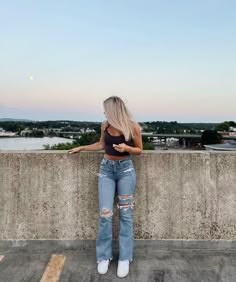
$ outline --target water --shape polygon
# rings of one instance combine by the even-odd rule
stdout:
[[[5,150],[35,150],[44,149],[43,146],[47,144],[52,145],[60,143],[68,143],[66,142],[72,143],[74,139],[70,139],[59,137],[44,137],[40,138],[30,137],[13,137],[7,138],[9,137],[3,137],[5,138],[0,138],[0,151]]]

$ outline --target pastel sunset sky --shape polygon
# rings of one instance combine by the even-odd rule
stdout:
[[[43,0],[39,1],[25,0],[2,0],[0,10],[0,118],[22,118],[38,120],[76,120],[99,121],[104,119],[102,104],[103,100],[112,95],[117,95],[124,99],[135,119],[139,121],[151,121],[156,120],[186,122],[221,122],[225,120],[236,120],[236,0],[169,0],[165,1],[155,0],[89,0],[85,1],[61,0]]]

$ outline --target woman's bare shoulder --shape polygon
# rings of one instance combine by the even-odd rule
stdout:
[[[140,126],[137,122],[133,121],[131,121],[133,131],[136,132],[140,132],[141,131],[141,127]]]

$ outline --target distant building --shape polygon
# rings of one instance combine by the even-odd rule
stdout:
[[[234,131],[219,131],[217,132],[223,135],[234,136],[236,136],[236,130]]]
[[[93,129],[88,128],[84,129],[86,128],[81,128],[80,131],[82,133],[86,133],[97,132]]]
[[[6,131],[2,128],[0,128],[0,137],[7,137],[16,136],[16,133],[10,131]]]
[[[20,136],[26,136],[27,134],[32,132],[33,131],[27,128],[26,128],[20,132]]]
[[[94,129],[87,128],[85,132],[87,133],[96,132]]]
[[[61,130],[61,128],[47,128],[43,129],[43,132],[46,133],[50,132],[59,133]]]

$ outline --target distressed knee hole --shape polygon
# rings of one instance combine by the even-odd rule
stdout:
[[[133,196],[128,194],[124,194],[122,195],[118,195],[119,200],[123,200],[132,199],[133,197]]]
[[[130,208],[133,209],[134,205],[131,201],[130,203],[121,203],[117,204],[117,207],[118,209],[126,211],[127,210]]]
[[[105,208],[101,210],[103,211],[100,212],[100,216],[106,218],[107,218],[113,215],[113,212],[110,210]]]

